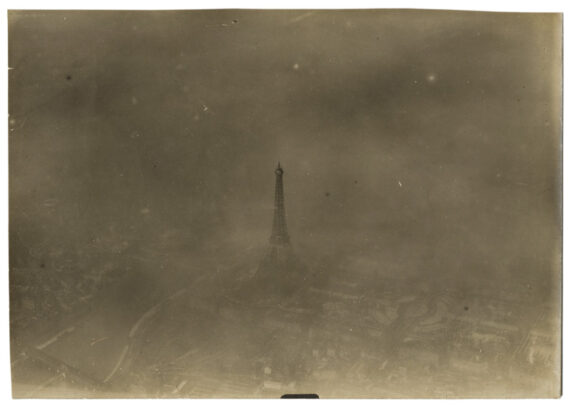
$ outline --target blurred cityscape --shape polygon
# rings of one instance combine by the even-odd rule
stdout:
[[[484,397],[517,398],[555,398],[561,395],[562,159],[562,14],[403,9],[317,10],[12,10],[8,11],[10,340],[13,397],[20,398],[216,398],[278,398],[285,394],[318,394],[320,398]]]
[[[277,167],[274,219],[269,248],[232,253],[214,246],[198,260],[202,273],[183,273],[195,260],[180,258],[180,264],[168,267],[182,271],[177,277],[166,271],[167,284],[160,285],[119,264],[124,247],[116,248],[117,259],[109,258],[101,266],[78,273],[74,266],[81,264],[81,253],[76,260],[54,254],[51,259],[68,259],[68,263],[11,269],[12,368],[15,397],[224,397],[276,397],[290,393],[316,393],[322,397],[527,397],[557,394],[560,384],[560,320],[556,302],[539,302],[541,281],[516,286],[507,291],[484,285],[467,288],[442,280],[418,279],[386,273],[378,262],[349,251],[329,256],[291,247],[286,227],[282,175],[281,167]],[[146,252],[137,252],[148,269],[164,270],[160,255],[173,249],[156,247]]]
[[[309,284],[304,284],[290,297],[252,295],[249,301],[217,287],[222,275],[214,275],[184,287],[159,300],[155,291],[149,290],[149,298],[138,305],[140,316],[135,317],[136,310],[118,310],[113,307],[112,290],[106,290],[114,281],[104,272],[73,283],[62,279],[37,286],[42,270],[15,271],[18,277],[27,273],[37,281],[12,285],[12,298],[19,300],[17,305],[11,304],[14,396],[18,397],[97,396],[198,397],[277,397],[286,393],[317,393],[323,397],[403,397],[530,396],[556,392],[559,385],[559,322],[554,306],[537,306],[531,299],[514,293],[471,292],[386,278],[373,285],[356,271],[321,263],[319,272]],[[225,273],[238,271],[229,267]]]

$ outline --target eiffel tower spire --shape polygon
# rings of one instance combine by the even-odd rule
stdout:
[[[276,179],[275,180],[275,188],[274,211],[272,234],[269,240],[272,245],[284,246],[289,244],[289,237],[286,222],[284,200],[283,177],[284,172],[280,165],[279,161],[277,167],[275,170]]]

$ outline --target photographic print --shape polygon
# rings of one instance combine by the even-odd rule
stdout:
[[[11,370],[13,398],[279,398],[285,395],[312,394],[321,398],[559,398],[561,390],[562,15],[552,13],[384,10],[9,11],[9,257]]]

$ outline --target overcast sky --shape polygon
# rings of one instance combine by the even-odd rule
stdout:
[[[404,11],[228,11],[178,12],[10,12],[9,20],[10,191],[12,252],[22,262],[87,247],[98,239],[112,247],[137,241],[149,246],[168,239],[184,239],[189,247],[211,240],[228,239],[247,246],[265,245],[270,234],[275,163],[280,160],[285,172],[285,193],[291,239],[297,245],[321,243],[324,252],[349,245],[378,256],[388,266],[405,270],[496,276],[555,277],[560,237],[561,15]]]

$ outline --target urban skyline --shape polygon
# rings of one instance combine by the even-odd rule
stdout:
[[[285,394],[316,394],[321,398],[554,398],[560,395],[561,364],[561,147],[562,15],[547,13],[495,13],[427,10],[294,10],[68,11],[9,11],[10,330],[13,395],[17,398],[278,398]]]

